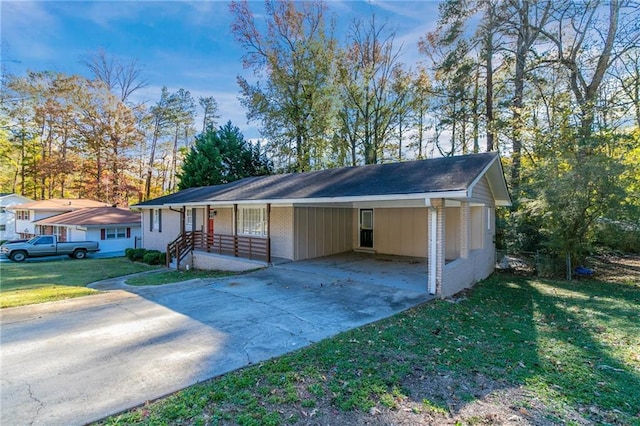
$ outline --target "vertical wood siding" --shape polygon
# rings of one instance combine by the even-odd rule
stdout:
[[[352,250],[353,217],[352,209],[340,208],[304,207],[295,207],[294,212],[294,259],[299,260],[325,256]]]

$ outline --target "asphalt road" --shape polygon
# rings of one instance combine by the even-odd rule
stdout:
[[[321,271],[307,272],[274,267],[249,274],[208,281],[199,280],[156,287],[130,287],[115,279],[96,284],[95,288],[115,290],[78,299],[0,310],[0,412],[0,425],[40,424],[45,425],[65,425],[84,424],[138,405],[215,376],[292,351],[345,330],[381,319],[428,300],[428,294],[404,289],[381,286],[365,281],[337,278]]]

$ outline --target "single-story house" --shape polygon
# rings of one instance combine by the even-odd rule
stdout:
[[[450,296],[491,274],[495,265],[495,207],[511,204],[499,155],[494,152],[450,157],[246,178],[231,183],[188,189],[137,204],[143,215],[142,247],[166,251],[179,262],[184,253],[190,252],[192,266],[200,269],[228,267],[240,257],[261,258],[269,264],[274,258],[294,261],[353,251],[367,251],[375,253],[428,258],[428,270],[425,276],[425,290],[443,297]],[[206,252],[227,255],[222,262]]]
[[[36,221],[35,225],[42,231],[41,235],[50,235],[55,229],[61,241],[99,241],[101,253],[122,252],[127,248],[136,248],[136,242],[141,238],[141,214],[126,209],[114,207],[89,207],[49,217]]]
[[[50,234],[51,235],[57,235],[59,239],[64,241],[65,235],[63,235],[62,230],[54,226],[50,231],[41,228],[35,223],[39,220],[64,213],[86,208],[105,207],[106,203],[88,199],[57,199],[53,199],[34,201],[11,206],[10,208],[15,214],[15,229],[20,238],[30,238],[36,235]]]
[[[15,205],[22,204],[33,201],[26,197],[13,193],[0,193],[0,241],[17,239],[21,236],[16,231],[16,224],[15,226],[16,215],[12,210],[7,209]]]

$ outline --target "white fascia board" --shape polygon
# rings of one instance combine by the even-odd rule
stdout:
[[[134,205],[136,206],[131,206],[131,208],[140,209],[156,209],[166,207],[166,205],[164,204],[161,204],[157,205],[146,205],[142,206]]]
[[[276,199],[237,200],[232,202],[228,201],[221,202],[211,201],[207,201],[180,203],[170,203],[162,205],[165,207],[181,207],[185,205],[194,206],[216,206],[238,204],[260,204],[262,205],[267,204],[288,205],[307,204],[356,203],[382,201],[407,200],[415,200],[447,198],[466,199],[468,193],[464,190],[450,191],[423,193],[403,194],[360,196],[338,197],[306,198]]]
[[[492,192],[494,196],[495,204],[498,206],[511,206],[511,201],[507,186],[504,180],[504,172],[501,163],[499,155],[496,155],[493,159],[478,175],[472,182],[469,186],[466,193],[467,198],[472,198],[473,191],[478,182],[486,175],[488,178],[488,183]],[[495,177],[496,173],[501,181],[500,183],[504,185],[504,191],[508,199],[504,201],[495,199],[495,191],[492,185],[492,179],[489,173],[492,167],[497,167],[497,172],[493,172]]]
[[[499,157],[495,156],[488,164],[478,175],[472,182],[469,186],[467,190],[467,197],[471,199],[474,188],[477,184],[485,175]]]

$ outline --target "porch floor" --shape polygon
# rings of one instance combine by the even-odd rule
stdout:
[[[357,252],[347,252],[325,257],[285,263],[275,262],[274,268],[281,268],[291,270],[323,274],[340,279],[351,279],[355,281],[368,282],[378,285],[425,293],[428,291],[428,266],[426,258]]]

